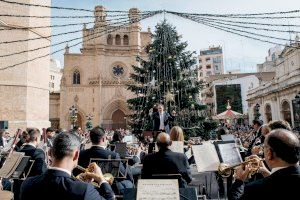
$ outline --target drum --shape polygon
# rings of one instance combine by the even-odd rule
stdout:
[[[0,199],[3,200],[13,200],[14,198],[14,194],[12,192],[3,190],[0,190]]]

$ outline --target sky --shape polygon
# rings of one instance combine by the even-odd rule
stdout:
[[[156,24],[165,18],[170,23],[175,26],[179,34],[182,35],[182,40],[188,42],[188,50],[195,51],[199,56],[199,51],[210,46],[223,46],[225,71],[236,70],[243,72],[255,72],[257,64],[264,62],[268,49],[276,45],[261,42],[235,35],[200,24],[169,14],[165,15],[161,14],[145,20],[141,22],[144,32],[149,26],[154,33]],[[107,10],[120,10],[127,11],[133,7],[137,7],[142,11],[167,10],[179,12],[198,13],[226,14],[235,13],[248,13],[269,12],[295,10],[300,8],[299,0],[208,0],[52,0],[52,6],[70,7],[75,8],[93,9],[97,5],[101,5],[105,6]],[[51,24],[62,24],[71,23],[90,22],[94,19],[54,19]],[[54,10],[53,8],[52,15],[91,15],[92,13],[76,11]],[[298,19],[270,20],[258,20],[253,22],[269,23],[296,24]],[[285,38],[295,37],[294,34],[270,32],[251,30],[256,33]],[[81,36],[81,32],[76,34],[69,34],[65,36],[53,37],[52,44]],[[82,26],[74,26],[66,28],[57,28],[52,30],[52,34],[75,30],[80,30]],[[51,57],[59,60],[63,67],[63,50]],[[52,48],[52,51],[64,48],[65,43]],[[80,45],[70,49],[70,52],[79,52]],[[275,40],[285,45],[285,41]]]

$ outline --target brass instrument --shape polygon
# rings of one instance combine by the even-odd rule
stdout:
[[[225,163],[221,163],[218,168],[218,173],[223,177],[228,177],[232,174],[232,170],[239,166],[244,166],[248,164],[250,164],[252,168],[253,169],[249,175],[250,176],[258,172],[257,171],[259,170],[260,164],[264,159],[256,158],[252,158],[247,160],[247,158],[246,157],[246,161],[242,162],[242,163],[231,166]]]
[[[107,173],[103,174],[104,177],[107,182],[111,185],[113,184],[114,180],[114,179],[113,175],[109,173]],[[84,172],[84,173],[88,172],[93,173],[88,167],[87,169],[82,167],[82,166],[77,165],[76,168]],[[82,175],[84,174],[82,173],[80,174],[75,177],[76,179],[82,181],[82,182],[86,182],[88,181],[84,179]],[[99,187],[99,185],[97,183],[93,182],[92,181],[92,185],[93,185],[97,187]]]

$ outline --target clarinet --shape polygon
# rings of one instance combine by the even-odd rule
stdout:
[[[44,147],[43,151],[44,149],[46,160],[45,161],[47,166],[49,166],[50,162],[49,163],[48,149],[47,142],[46,129],[45,128],[41,129],[43,130],[43,138],[44,146],[42,147]]]

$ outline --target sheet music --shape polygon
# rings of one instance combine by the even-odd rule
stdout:
[[[170,146],[169,147],[170,150],[174,152],[183,153],[184,153],[184,145],[183,141],[172,141],[172,145]]]
[[[222,142],[223,141],[235,141],[235,136],[231,134],[226,134],[228,135],[221,135]]]
[[[6,160],[4,164],[0,170],[0,177],[3,178],[10,178],[10,177],[16,169],[21,161],[25,154],[26,153],[20,152],[13,152]]]
[[[137,200],[180,200],[178,180],[176,179],[139,179],[138,183],[137,194]]]
[[[233,165],[240,164],[242,161],[242,159],[240,155],[239,150],[235,143],[226,143],[224,144],[218,144],[219,151],[223,162],[224,163],[231,165]]]
[[[188,150],[188,151],[185,152],[185,154],[189,160],[192,156],[192,151],[190,147]]]
[[[208,141],[204,142],[203,141],[202,145],[193,145],[192,147],[193,153],[197,167],[198,172],[215,171],[217,171],[220,161],[216,150],[214,144]]]

